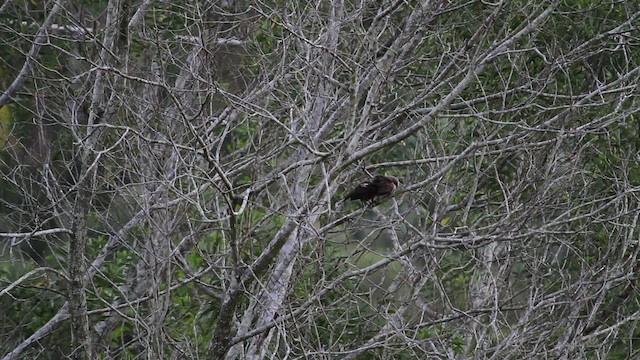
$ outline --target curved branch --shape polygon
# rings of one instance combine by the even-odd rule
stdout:
[[[54,4],[52,9],[37,33],[30,50],[27,54],[22,68],[12,83],[0,97],[0,107],[6,104],[11,98],[14,92],[20,88],[24,82],[28,73],[30,72],[32,65],[36,58],[42,46],[41,42],[47,37],[47,31],[54,19],[62,8],[62,1],[58,0]]]

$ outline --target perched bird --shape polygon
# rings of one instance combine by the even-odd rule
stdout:
[[[371,181],[365,181],[361,183],[346,196],[343,200],[360,200],[365,202],[370,201],[376,202],[380,200],[384,197],[392,195],[400,183],[397,178],[389,175],[375,175]]]

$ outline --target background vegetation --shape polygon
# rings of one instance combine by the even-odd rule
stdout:
[[[640,6],[627,1],[449,1],[185,1],[123,0],[73,1],[7,0],[0,7],[0,353],[3,359],[115,358],[182,359],[424,359],[633,358],[638,356],[640,171],[638,82],[640,71]],[[340,200],[349,189],[376,172],[397,176],[402,183],[394,198],[374,207]]]

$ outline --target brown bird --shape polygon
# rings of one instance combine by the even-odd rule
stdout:
[[[346,196],[343,200],[360,200],[365,202],[372,201],[375,203],[384,197],[392,195],[399,185],[398,179],[389,175],[375,175],[371,181],[365,181],[361,183]]]

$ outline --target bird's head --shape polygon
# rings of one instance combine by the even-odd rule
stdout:
[[[399,185],[399,181],[396,177],[389,175],[385,175],[397,188]]]

